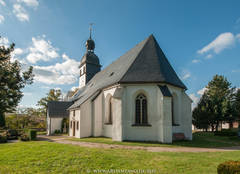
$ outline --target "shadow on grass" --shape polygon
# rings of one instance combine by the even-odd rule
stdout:
[[[122,142],[114,141],[110,138],[102,137],[97,137],[81,138],[82,139],[75,138],[68,139],[70,140],[84,142],[98,143],[109,144],[121,145],[132,146],[142,146],[149,147],[147,146],[154,147],[186,147],[207,148],[211,148],[228,149],[232,149],[233,151],[234,147],[237,151],[240,148],[235,146],[240,146],[240,138],[236,137],[237,136],[232,137],[216,136],[211,132],[196,132],[194,133],[193,134],[193,140],[191,141],[184,140],[182,141],[175,141],[171,144],[165,144],[157,142],[147,141],[124,141]]]

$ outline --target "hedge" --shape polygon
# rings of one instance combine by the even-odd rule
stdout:
[[[19,140],[24,141],[29,141],[36,140],[37,136],[37,131],[32,129],[27,129],[22,132],[20,138],[19,136]]]
[[[30,140],[36,140],[37,136],[37,131],[35,130],[29,129],[28,131],[28,135]]]
[[[214,135],[217,136],[237,136],[238,135],[237,132],[234,131],[229,129],[221,129],[223,130],[214,132]]]
[[[13,140],[17,139],[19,135],[17,130],[15,129],[11,129],[7,130],[6,134],[7,132],[7,139],[9,140]]]
[[[7,141],[7,136],[2,134],[0,134],[0,143],[6,143]]]
[[[219,164],[217,170],[218,174],[240,174],[240,161],[226,161],[226,162]]]

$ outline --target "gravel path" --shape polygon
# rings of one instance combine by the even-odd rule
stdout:
[[[144,150],[152,152],[220,152],[233,151],[240,150],[240,146],[229,147],[217,148],[205,148],[185,147],[149,147],[137,146],[117,145],[115,144],[113,145],[101,143],[83,142],[81,142],[69,140],[67,136],[39,136],[41,141],[42,140],[49,141],[64,144],[69,144],[78,146],[94,148],[113,149],[121,149],[140,150]]]

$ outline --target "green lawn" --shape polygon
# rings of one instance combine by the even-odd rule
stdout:
[[[124,145],[135,146],[149,146],[174,147],[199,147],[208,148],[219,147],[223,147],[240,146],[240,138],[236,137],[232,137],[214,136],[212,132],[205,133],[207,132],[197,132],[193,134],[193,140],[191,141],[183,141],[173,142],[173,144],[163,144],[151,142],[128,142],[130,141],[124,142],[118,142],[114,141],[113,142],[111,138],[97,137],[99,138],[90,137],[92,138],[84,138],[80,139],[76,138],[72,138],[70,139],[74,141],[91,142],[97,143],[114,144]]]
[[[218,164],[227,160],[240,160],[240,151],[232,152],[222,152],[200,153],[186,153],[164,152],[159,153],[136,150],[112,149],[88,148],[70,145],[59,144],[51,142],[36,141],[34,142],[24,142],[16,143],[0,144],[0,173],[83,173],[87,173],[88,169],[92,174],[94,169],[127,169],[131,170],[136,169],[152,169],[157,173],[165,174],[163,173],[173,174],[178,173],[191,174],[216,173],[216,169]],[[103,171],[98,173],[104,173]]]
[[[45,131],[41,131],[43,132],[37,132],[37,135],[46,135],[48,133]]]

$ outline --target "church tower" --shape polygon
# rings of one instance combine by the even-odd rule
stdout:
[[[85,86],[92,78],[93,76],[101,70],[101,66],[99,60],[99,58],[95,55],[94,51],[95,47],[95,44],[93,40],[92,41],[91,32],[91,27],[90,30],[90,35],[89,39],[86,42],[86,52],[82,58],[80,64],[79,69],[80,67],[79,89]]]

